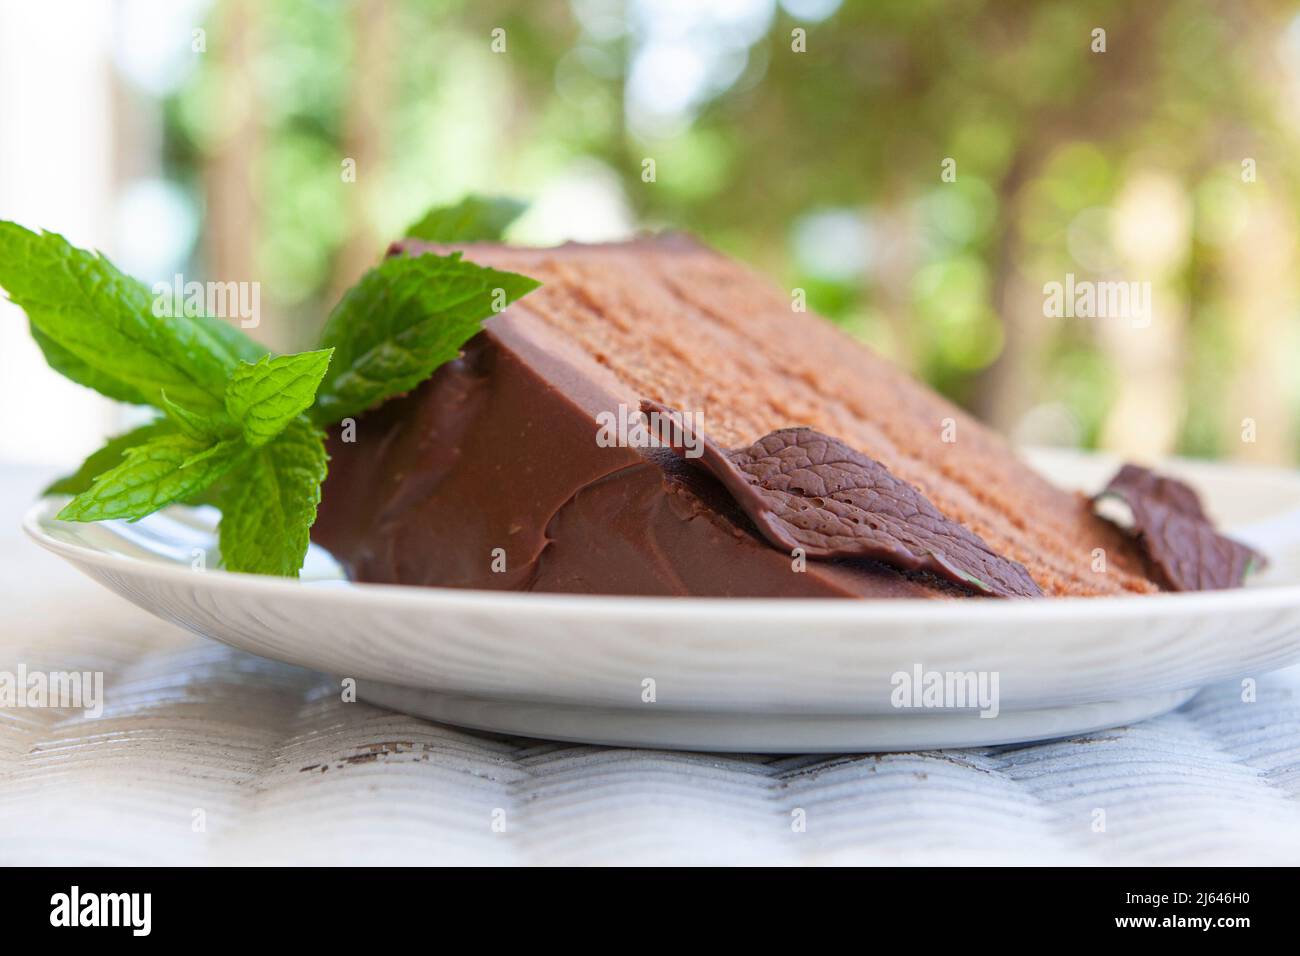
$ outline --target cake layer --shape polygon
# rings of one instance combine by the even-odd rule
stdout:
[[[597,414],[637,409],[644,398],[703,416],[704,430],[722,445],[739,448],[778,428],[802,425],[839,438],[917,488],[945,515],[971,529],[995,551],[1023,565],[1048,596],[1155,591],[1130,538],[1092,514],[1088,501],[1051,485],[1021,462],[1000,437],[822,319],[792,310],[790,297],[740,265],[680,236],[616,244],[536,249],[470,244],[462,250],[473,261],[539,278],[544,286],[488,321],[461,361],[444,366],[422,388],[359,419],[355,444],[331,441],[331,470],[315,535],[363,581],[619,593],[802,594],[954,593],[926,579],[904,576],[884,567],[810,561],[806,573],[792,573],[790,556],[762,545],[735,509],[700,504],[713,489],[638,449],[597,447]],[[726,583],[689,574],[689,565],[735,562]],[[406,255],[448,249],[410,241],[393,249]],[[636,555],[634,568],[613,561],[621,540]],[[493,548],[506,550],[506,571],[491,571]],[[650,544],[635,543],[639,526]]]

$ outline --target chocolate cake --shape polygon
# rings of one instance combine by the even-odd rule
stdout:
[[[474,588],[637,595],[951,597],[997,592],[951,562],[901,559],[891,542],[817,550],[769,529],[728,480],[726,458],[715,455],[711,469],[674,448],[601,441],[609,423],[637,415],[644,400],[698,418],[712,448],[748,449],[766,435],[798,426],[874,464],[857,491],[868,496],[901,482],[915,498],[904,509],[962,529],[972,555],[1002,561],[1007,594],[1098,595],[1159,589],[1133,537],[1095,515],[1087,498],[1056,488],[1020,461],[1000,437],[824,320],[792,309],[790,297],[741,265],[682,236],[536,250],[478,243],[459,247],[469,260],[537,278],[543,287],[486,321],[458,359],[442,367],[418,389],[359,417],[353,434],[335,429],[329,441],[331,464],[314,538],[337,557],[355,580]],[[867,508],[833,516],[844,532],[883,535]],[[452,251],[410,239],[389,250],[394,256]],[[779,451],[807,455],[806,438],[777,440]],[[799,509],[826,505],[826,497],[800,489]]]

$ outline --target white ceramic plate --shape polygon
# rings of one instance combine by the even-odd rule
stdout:
[[[1300,661],[1300,475],[1284,471],[1173,462],[1166,469],[1194,483],[1223,527],[1268,553],[1273,566],[1249,587],[1236,591],[1099,599],[927,601],[629,598],[547,595],[350,584],[328,556],[314,547],[301,582],[192,568],[195,550],[212,548],[212,512],[174,508],[139,522],[65,523],[54,519],[62,501],[41,501],[26,515],[25,528],[34,539],[116,592],[163,619],[256,654],[355,679],[360,697],[396,709],[468,727],[563,740],[683,749],[764,752],[836,752],[972,746],[1063,736],[1140,720],[1176,707],[1208,681],[1252,676]],[[990,695],[996,678],[996,716],[980,716],[992,706],[895,707],[900,674],[914,675],[973,673]],[[1031,453],[1033,462],[1062,485],[1096,490],[1116,467],[1112,459],[1059,452]]]

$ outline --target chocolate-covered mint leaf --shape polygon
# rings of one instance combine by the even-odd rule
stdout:
[[[1240,586],[1249,572],[1266,564],[1265,558],[1256,551],[1217,532],[1206,514],[1194,489],[1180,481],[1132,464],[1125,464],[1093,501],[1115,497],[1127,505],[1132,514],[1132,525],[1128,530],[1135,535],[1152,575],[1163,588],[1176,591],[1226,589]]]
[[[195,408],[219,406],[221,391],[234,364],[232,335],[216,330],[210,320],[154,315],[152,294],[144,284],[118,271],[106,258],[73,246],[56,233],[34,233],[11,222],[0,221],[0,287],[26,312],[36,340],[53,368],[73,380],[117,400],[158,405],[160,392],[165,389],[173,399]]]
[[[168,504],[189,499],[210,485],[234,465],[243,450],[243,442],[222,441],[204,442],[178,433],[155,437],[126,450],[119,464],[94,479],[90,487],[72,500],[58,514],[58,519],[73,521],[93,521],[117,518],[137,519],[149,514]]]
[[[330,363],[332,348],[262,359],[255,364],[243,362],[235,369],[225,390],[225,410],[239,425],[247,442],[254,446],[265,444],[285,429],[288,423],[312,405],[321,381]]]
[[[448,243],[482,241],[500,241],[507,227],[522,214],[527,207],[526,203],[506,197],[483,197],[471,195],[454,205],[432,208],[420,219],[407,228],[404,236],[434,242]]]
[[[540,285],[530,278],[475,265],[455,253],[448,255],[393,256],[367,273],[342,299],[329,318],[322,335],[321,347],[335,349],[311,415],[318,424],[329,424],[361,412],[390,397],[413,389],[439,366],[457,356],[461,345],[479,330],[482,321]]]
[[[109,471],[120,463],[127,450],[159,436],[175,433],[177,429],[173,423],[165,419],[158,419],[111,438],[104,445],[87,457],[78,470],[72,474],[60,478],[44,489],[42,493],[47,495],[58,494],[77,495],[90,489],[95,477]]]
[[[302,566],[320,498],[320,488],[328,467],[323,433],[299,416],[271,441],[253,450],[222,483],[218,502],[222,515],[218,533],[223,564],[226,570],[296,577]]]
[[[863,558],[883,562],[903,570],[926,571],[984,594],[996,596],[1041,596],[1041,591],[1023,566],[994,552],[980,537],[944,515],[915,488],[894,476],[880,463],[829,436],[807,428],[782,429],[765,436],[746,449],[724,450],[701,434],[688,443],[679,437],[688,426],[678,412],[645,400],[641,409],[677,424],[677,430],[664,436],[672,449],[685,458],[688,445],[698,441],[703,452],[697,460],[720,481],[768,541],[786,551],[802,548],[808,558]]]

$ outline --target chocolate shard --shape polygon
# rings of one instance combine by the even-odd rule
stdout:
[[[807,557],[817,559],[857,558],[875,560],[906,571],[925,571],[986,596],[1042,596],[1042,591],[1021,564],[998,555],[977,535],[943,515],[919,490],[892,475],[883,465],[836,439],[809,428],[784,428],[762,437],[747,449],[725,450],[703,435],[695,434],[679,411],[643,399],[641,409],[652,421],[651,433],[685,459],[694,454],[698,462],[718,479],[762,534],[773,545],[789,552],[799,547]]]
[[[1131,531],[1144,552],[1151,576],[1165,589],[1176,591],[1226,589],[1240,586],[1249,572],[1266,565],[1266,559],[1256,551],[1217,532],[1204,510],[1196,492],[1185,483],[1134,464],[1125,464],[1093,500],[1094,504],[1107,497],[1119,499],[1127,505],[1133,516]]]

